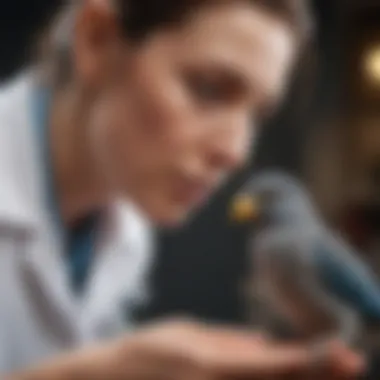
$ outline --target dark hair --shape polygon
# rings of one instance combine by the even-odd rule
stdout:
[[[153,32],[159,29],[177,25],[183,21],[200,8],[220,3],[236,2],[238,0],[129,0],[115,0],[116,7],[120,20],[123,31],[125,36],[134,41],[139,41]],[[307,6],[308,0],[240,0],[256,6],[286,22],[294,31],[297,37],[302,41],[308,36],[311,28],[311,20],[309,11]]]
[[[307,5],[308,0],[109,0],[115,9],[124,37],[133,43],[138,43],[151,34],[159,30],[177,26],[184,22],[201,8],[213,5],[239,1],[251,4],[286,22],[294,32],[296,39],[302,43],[310,33],[312,23]],[[58,20],[54,22],[52,27],[42,40],[42,50],[43,62],[47,65],[43,70],[52,80],[58,86],[67,82],[71,74],[71,57],[70,53],[72,40],[72,33],[78,6],[80,7],[81,1],[77,0],[59,14]]]

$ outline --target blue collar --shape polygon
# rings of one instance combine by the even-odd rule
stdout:
[[[45,178],[45,193],[48,208],[60,240],[64,246],[66,252],[65,256],[67,260],[71,279],[74,290],[78,291],[82,291],[90,270],[92,261],[97,228],[98,215],[92,215],[83,219],[83,221],[73,228],[67,228],[63,220],[57,197],[58,192],[55,185],[54,172],[51,148],[49,141],[49,133],[48,122],[51,94],[49,90],[44,88],[38,88],[33,99],[33,104],[34,126],[40,146],[41,154],[41,161],[44,168]]]
[[[51,148],[49,140],[50,135],[48,125],[49,112],[51,101],[51,91],[43,87],[37,87],[34,94],[32,108],[34,119],[34,127],[39,144],[41,155],[40,159],[44,169],[45,189],[45,194],[47,201],[47,205],[56,228],[57,232],[64,235],[65,230],[57,196],[58,193],[55,185],[54,172]],[[62,236],[60,237],[64,239],[66,237]]]

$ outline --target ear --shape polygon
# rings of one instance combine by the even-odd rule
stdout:
[[[120,50],[121,40],[116,16],[112,9],[107,5],[108,1],[100,0],[89,0],[84,2],[84,5],[80,8],[76,22],[74,34],[74,41],[73,56],[75,73],[80,81],[84,82],[88,86],[95,89],[100,84],[105,81],[112,69],[112,64]]]

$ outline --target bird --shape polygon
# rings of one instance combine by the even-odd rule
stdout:
[[[348,244],[342,236],[324,221],[310,193],[301,181],[287,173],[279,171],[266,171],[252,176],[233,198],[229,217],[236,222],[247,224],[250,231],[248,250],[250,261],[250,268],[246,287],[251,295],[251,304],[257,323],[270,332],[274,324],[282,323],[305,339],[328,339],[336,337],[351,345],[361,345],[362,341],[364,325],[368,323],[380,324],[380,288],[379,281],[369,265],[361,258],[361,254]]]

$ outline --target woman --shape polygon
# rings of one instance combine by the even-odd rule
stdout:
[[[0,315],[1,367],[4,372],[14,372],[39,364],[40,369],[9,377],[16,379],[68,379],[79,378],[108,379],[235,377],[241,374],[269,376],[304,370],[310,365],[311,353],[304,348],[270,346],[256,337],[217,328],[210,330],[200,324],[170,322],[135,333],[128,338],[45,365],[42,361],[65,350],[117,336],[124,327],[123,307],[131,305],[138,298],[149,259],[149,228],[145,220],[161,225],[174,226],[182,222],[191,210],[203,203],[231,172],[244,163],[260,118],[280,101],[303,34],[302,1],[216,1],[87,0],[68,9],[47,41],[44,59],[35,69],[5,87],[1,93],[0,162],[1,185],[0,196],[1,243],[0,260]]]

